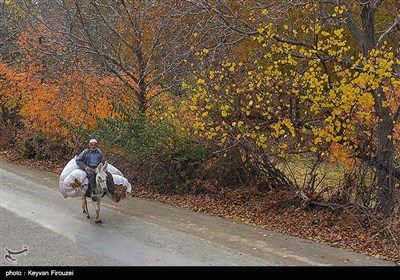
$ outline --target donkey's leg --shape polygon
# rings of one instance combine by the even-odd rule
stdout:
[[[95,221],[96,224],[100,223],[101,225],[102,221],[99,217],[100,209],[100,203],[101,199],[99,196],[97,199],[97,202],[93,204],[95,205],[95,210],[96,214]]]
[[[82,196],[82,205],[83,213],[86,214],[87,214],[87,219],[90,219],[90,217],[87,204],[86,196],[84,196],[86,195]]]

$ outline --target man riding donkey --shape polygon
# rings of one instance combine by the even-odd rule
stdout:
[[[102,152],[97,146],[97,139],[91,139],[88,144],[88,148],[84,149],[81,153],[76,159],[76,164],[82,169],[86,172],[89,181],[88,188],[86,195],[87,197],[91,197],[94,202],[98,199],[95,195],[96,179],[96,175],[95,170],[98,165],[105,162],[105,158]],[[113,176],[109,171],[106,171],[107,176],[106,179],[106,183],[108,190],[112,195],[113,198],[117,198],[117,193],[115,192]]]

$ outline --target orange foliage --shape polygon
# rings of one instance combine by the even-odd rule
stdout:
[[[81,75],[77,72],[70,75],[62,76],[63,81],[56,85],[43,84],[36,88],[32,89],[32,94],[25,95],[26,105],[21,112],[26,118],[25,122],[32,131],[43,131],[49,136],[66,138],[69,133],[66,127],[61,125],[61,119],[76,126],[80,126],[85,129],[96,129],[96,117],[115,117],[115,113],[113,113],[111,102],[111,97],[113,97],[113,91],[108,87],[102,87],[99,83],[107,84],[111,82],[106,78],[99,78],[87,75]],[[67,81],[75,81],[70,83]]]
[[[26,74],[24,73],[19,73],[16,69],[12,68],[1,62],[0,63],[0,102],[6,107],[10,106],[14,106],[21,101],[21,94],[24,92],[25,88],[21,83],[25,80]]]
[[[391,111],[394,113],[400,106],[400,85],[397,89],[393,89],[391,92],[391,94],[388,93],[388,99],[389,103],[391,106]],[[398,120],[394,125],[393,131],[394,129],[393,138],[395,145],[398,144],[399,144],[400,134],[400,125]],[[399,152],[400,154],[400,151],[396,150]]]
[[[20,51],[28,63],[20,70],[22,74],[16,75],[13,69],[5,71],[5,65],[0,64],[0,71],[8,82],[0,84],[0,94],[7,85],[9,96],[18,96],[24,105],[21,110],[23,121],[28,133],[41,132],[54,140],[61,139],[67,141],[72,139],[70,132],[61,122],[64,121],[77,127],[93,130],[97,128],[97,118],[112,117],[119,117],[118,113],[112,107],[112,100],[116,100],[125,107],[133,106],[137,97],[124,93],[124,86],[118,78],[99,76],[88,73],[83,70],[75,70],[69,72],[62,69],[54,69],[52,77],[43,78],[44,71],[47,67],[46,63],[45,50],[52,48],[52,51],[57,51],[57,40],[60,40],[59,35],[51,34],[44,28],[39,27],[35,32],[29,31],[21,33],[19,40]],[[150,91],[146,93],[148,99],[157,98],[162,103],[174,104],[165,93],[155,96],[163,89],[155,87]],[[163,111],[161,106],[157,106],[146,111],[150,121],[159,119]],[[140,90],[134,82],[127,79],[138,92]],[[79,69],[82,63],[78,60],[73,67]],[[151,83],[151,78],[147,77],[147,83]],[[45,38],[45,40],[38,39]]]
[[[354,167],[355,163],[354,159],[351,157],[352,153],[344,147],[344,146],[337,143],[334,143],[331,145],[330,162],[340,162],[347,166],[347,167],[352,168]]]

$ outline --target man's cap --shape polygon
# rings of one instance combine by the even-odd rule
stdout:
[[[95,139],[91,139],[89,142],[89,144],[92,143],[97,143],[97,140]]]

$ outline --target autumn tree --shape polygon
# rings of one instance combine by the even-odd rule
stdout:
[[[182,96],[181,79],[188,70],[185,61],[191,54],[186,38],[191,34],[191,27],[197,23],[189,20],[190,9],[184,5],[184,1],[120,1],[116,2],[102,1],[22,1],[17,5],[16,10],[22,10],[30,25],[28,32],[32,34],[30,43],[31,51],[35,50],[37,60],[42,66],[42,76],[48,83],[66,81],[66,72],[71,76],[70,81],[77,82],[75,72],[81,72],[81,78],[90,76],[107,77],[114,82],[113,111],[118,110],[123,114],[136,112],[137,116],[126,116],[126,120],[147,121],[157,120],[157,116],[170,112],[170,106],[179,103],[172,100],[174,96]],[[65,100],[67,87],[59,85],[61,88],[54,103]],[[169,99],[171,104],[159,105]],[[119,131],[128,129],[129,124],[125,127],[120,127]],[[107,84],[103,90],[107,90],[113,85]],[[77,123],[82,124],[83,120]]]
[[[17,33],[14,27],[11,22],[12,14],[9,7],[6,3],[0,3],[0,18],[2,19],[0,22],[0,61],[9,61],[16,52],[16,47],[14,43],[13,44],[13,39],[15,39]]]
[[[0,6],[0,82],[0,138],[6,141],[6,145],[12,144],[17,147],[16,139],[19,131],[22,129],[23,125],[21,118],[20,112],[22,105],[20,82],[24,79],[25,75],[19,68],[15,61],[18,56],[18,47],[16,43],[16,39],[18,36],[18,30],[13,21],[22,19],[13,13],[10,5],[10,1],[1,1]]]
[[[145,113],[150,104],[162,91],[179,91],[180,83],[179,78],[185,70],[184,59],[189,53],[184,39],[188,30],[187,24],[180,9],[182,1],[61,1],[43,1],[37,2],[25,1],[25,7],[34,16],[34,20],[39,21],[54,33],[58,33],[69,54],[78,54],[82,57],[86,57],[86,63],[91,63],[92,70],[110,74],[118,77],[127,89],[123,92],[136,100],[139,111]],[[64,59],[67,51],[64,51]]]
[[[236,143],[251,141],[266,151],[278,154],[311,150],[320,154],[326,154],[334,144],[339,144],[352,155],[364,161],[376,171],[377,179],[373,184],[377,192],[377,210],[389,216],[393,206],[393,191],[399,174],[393,163],[398,156],[396,152],[394,134],[398,126],[399,107],[396,102],[399,83],[399,51],[398,47],[399,21],[398,15],[394,13],[398,8],[396,1],[362,1],[354,4],[343,1],[289,1],[257,3],[253,1],[242,2],[247,7],[252,7],[253,11],[245,15],[246,8],[235,9],[236,1],[208,1],[202,2],[202,8],[221,20],[227,30],[236,34],[240,44],[236,50],[250,45],[248,38],[258,43],[259,47],[248,48],[250,55],[254,54],[253,63],[238,55],[225,59],[219,68],[197,72],[198,86],[193,101],[199,117],[196,125],[208,138],[217,140],[229,147]],[[209,50],[198,50],[199,56],[204,57]]]

